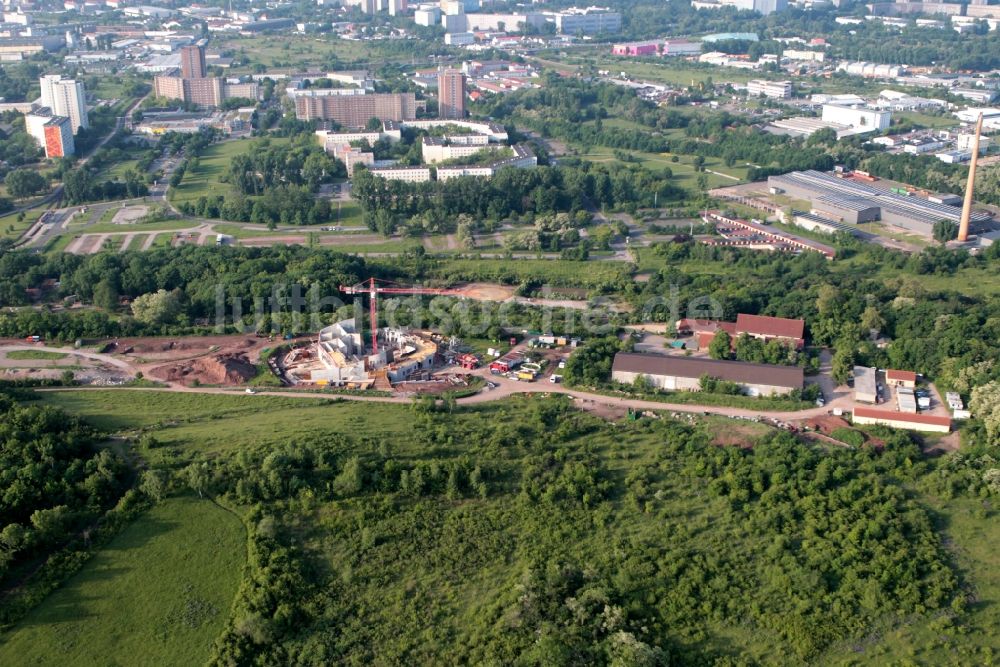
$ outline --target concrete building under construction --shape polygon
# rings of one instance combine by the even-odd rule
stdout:
[[[335,323],[321,330],[313,344],[293,350],[286,355],[282,363],[287,379],[293,383],[360,388],[375,388],[390,389],[392,384],[405,381],[419,371],[428,371],[434,367],[438,352],[438,346],[429,333],[393,328],[383,328],[378,331],[379,347],[375,353],[365,346],[365,340],[354,319],[347,319]]]

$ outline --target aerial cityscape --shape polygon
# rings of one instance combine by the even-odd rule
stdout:
[[[210,0],[191,4],[143,0],[2,0],[0,45],[0,665],[606,665],[620,667],[795,665],[994,665],[1000,652],[1000,49],[1000,5],[991,0],[953,2],[818,0],[609,0],[596,7],[568,0]]]

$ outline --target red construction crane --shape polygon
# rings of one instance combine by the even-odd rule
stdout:
[[[389,281],[379,280],[373,277],[366,281],[353,286],[339,286],[342,292],[353,295],[368,294],[370,298],[370,314],[372,345],[372,354],[377,354],[377,302],[378,294],[401,294],[424,295],[460,294],[460,291],[441,288],[407,287],[397,285]]]

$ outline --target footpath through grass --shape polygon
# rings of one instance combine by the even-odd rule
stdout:
[[[93,665],[132,664],[189,666],[206,662],[212,643],[226,622],[246,558],[246,536],[239,518],[209,501],[190,497],[169,499],[146,513],[103,549],[77,575],[50,596],[0,640],[0,665]]]

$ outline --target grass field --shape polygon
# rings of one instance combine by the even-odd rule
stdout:
[[[42,350],[15,350],[6,353],[6,358],[13,360],[57,360],[62,359],[68,356],[66,353],[54,352]]]
[[[240,519],[211,502],[190,497],[168,499],[138,519],[91,559],[81,572],[48,597],[0,641],[0,664],[9,665],[198,665],[207,661],[210,647],[228,617],[246,556],[246,538]]]
[[[622,262],[578,262],[563,260],[552,260],[522,259],[514,260],[492,259],[448,259],[439,261],[436,273],[444,278],[498,282],[512,284],[534,279],[551,282],[558,285],[569,286],[595,287],[605,283],[627,279],[631,268]]]
[[[894,120],[904,120],[912,122],[928,128],[934,129],[956,127],[959,123],[954,117],[929,115],[918,112],[903,112],[893,112]]]
[[[277,36],[253,36],[249,37],[227,37],[217,42],[218,48],[231,49],[240,57],[246,57],[250,64],[263,64],[269,68],[289,68],[300,70],[325,63],[332,57],[346,61],[356,61],[374,57],[375,50],[368,43],[336,38],[310,37],[299,37],[293,40]]]
[[[202,196],[225,194],[230,188],[219,180],[226,172],[233,157],[253,150],[254,146],[266,140],[275,145],[286,143],[288,139],[274,138],[265,139],[238,139],[214,144],[208,147],[200,157],[198,169],[188,169],[180,185],[169,189],[169,195],[171,202],[177,205],[187,201],[195,201]]]
[[[288,442],[293,439],[308,440],[337,438],[349,433],[363,432],[381,435],[401,434],[407,431],[411,422],[406,412],[391,404],[350,402],[333,403],[322,399],[283,398],[266,396],[183,394],[147,391],[47,392],[39,394],[43,402],[80,415],[99,428],[113,432],[128,432],[143,428],[157,427],[156,437],[161,446],[142,453],[154,462],[168,456],[191,457],[199,453],[230,451],[243,447],[266,447]],[[123,401],[127,401],[130,410],[121,410]]]
[[[11,239],[18,239],[26,230],[30,228],[45,211],[40,208],[35,208],[24,212],[24,219],[19,221],[17,213],[13,213],[0,217],[0,238]]]
[[[629,150],[621,151],[635,157],[640,165],[653,171],[660,171],[664,168],[669,168],[673,174],[672,181],[691,191],[698,191],[697,182],[698,173],[693,164],[693,155],[678,155],[678,162],[673,162],[669,153],[656,154]],[[720,159],[706,158],[705,163],[706,175],[709,188],[734,185],[746,179],[747,168],[725,167]],[[624,163],[614,156],[616,149],[601,147],[595,147],[580,153],[580,157],[596,163],[620,165]],[[723,174],[730,176],[719,176]]]

